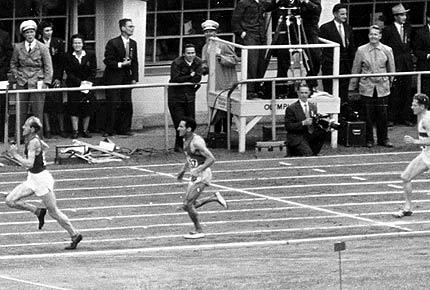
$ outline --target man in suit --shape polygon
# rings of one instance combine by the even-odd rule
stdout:
[[[10,65],[10,61],[13,49],[9,35],[7,32],[0,29],[0,81],[7,81],[8,79],[7,73],[9,70]],[[0,98],[0,142],[2,142],[4,138],[4,132],[5,114],[6,104],[4,94]]]
[[[381,42],[386,45],[390,46],[392,48],[395,62],[396,72],[413,71],[413,64],[411,44],[411,26],[406,22],[408,9],[407,11],[401,3],[392,7],[392,13],[394,17],[394,22],[383,29]],[[408,126],[412,126],[413,115],[410,106],[412,102],[412,93],[411,89],[412,85],[412,76],[402,76],[394,78],[391,95],[389,99],[388,114],[389,114],[388,121],[398,124],[403,124]]]
[[[32,20],[26,20],[21,23],[20,27],[20,31],[25,40],[15,45],[10,63],[10,70],[17,82],[17,89],[34,89],[39,88],[46,89],[52,82],[53,71],[51,58],[48,47],[35,39],[36,34],[37,24]],[[26,120],[29,109],[31,114],[43,121],[43,113],[45,97],[45,93],[27,93],[25,94],[19,94],[19,100],[21,104],[21,109],[19,113],[21,124]]]
[[[104,74],[104,81],[105,85],[117,85],[134,84],[138,82],[138,58],[137,45],[136,41],[130,38],[133,34],[134,30],[134,26],[131,19],[125,18],[119,21],[119,26],[121,35],[108,41],[105,48],[104,61],[106,66]],[[132,135],[131,131],[132,117],[133,111],[131,95],[131,89],[111,89],[106,91],[107,109],[107,118],[104,137],[111,136],[115,133],[126,135]]]
[[[347,5],[339,3],[334,6],[332,11],[334,16],[334,19],[322,25],[319,29],[319,37],[335,42],[340,44],[340,53],[339,74],[350,74],[355,53],[356,48],[354,43],[352,29],[347,23],[348,16]],[[333,48],[324,48],[322,51],[322,66],[321,70],[323,75],[333,75]],[[348,91],[349,79],[344,78],[339,80],[339,95],[342,103],[348,103]],[[324,90],[331,94],[332,92],[332,79],[324,79],[322,81]]]
[[[307,84],[300,84],[298,94],[299,100],[286,108],[285,113],[285,127],[287,131],[287,140],[288,156],[316,156],[320,151],[324,143],[327,132],[319,127],[313,125],[313,116],[316,116],[317,112],[317,106],[307,101],[311,94],[311,90]]]
[[[417,58],[417,71],[430,71],[430,8],[426,13],[426,24],[421,28],[417,32],[416,37],[414,42],[415,44],[415,54]],[[430,95],[430,75],[422,75],[421,84],[421,92],[427,95]]]
[[[65,56],[64,43],[62,39],[53,37],[53,24],[48,21],[44,21],[39,25],[41,33],[41,42],[45,44],[49,48],[49,52],[51,56],[53,68],[53,80],[50,87],[55,88],[60,88],[63,77],[63,60]],[[59,133],[63,138],[66,137],[64,130],[64,112],[65,108],[63,102],[63,97],[62,93],[55,92],[57,93],[47,93],[46,95],[44,111],[45,137],[47,138],[51,138],[51,132],[56,130],[52,130],[51,122],[55,120],[58,122]]]

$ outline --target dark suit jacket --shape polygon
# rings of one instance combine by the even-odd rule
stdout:
[[[10,64],[10,60],[12,55],[13,49],[9,35],[7,32],[0,29],[0,81],[3,80],[7,80],[7,73],[9,70]]]
[[[202,60],[198,57],[195,58],[193,62],[190,67],[185,61],[184,56],[177,57],[172,63],[171,66],[170,78],[169,82],[174,83],[183,83],[187,82],[198,83],[201,81],[203,71],[202,66]],[[187,85],[185,86],[169,86],[168,93],[168,99],[171,103],[171,101],[194,101],[195,97],[195,92],[199,87],[199,85]],[[195,76],[191,76],[191,72],[195,72]]]
[[[64,56],[65,58],[64,41],[59,38],[52,37],[49,48],[49,52],[51,56],[53,68],[53,80],[58,79],[58,80],[62,80],[63,76],[64,66]],[[43,43],[44,43],[43,39],[39,40]]]
[[[418,30],[416,35],[415,42],[415,54],[417,58],[417,70],[420,71],[425,71],[430,70],[430,60],[426,58],[429,53],[430,55],[430,32],[429,27],[430,26],[426,25],[425,26]],[[430,78],[430,76],[428,75],[423,75],[423,77]]]
[[[404,31],[406,38],[406,43],[402,42],[400,35],[394,23],[393,23],[383,28],[381,43],[390,46],[393,50],[396,72],[405,71],[413,71],[413,65],[411,45],[411,28],[409,24],[404,24]]]
[[[124,61],[124,59],[126,54],[124,44],[120,35],[117,37],[109,40],[105,47],[104,62],[106,66],[104,74],[104,81],[106,85],[123,84],[128,84],[133,80],[138,81],[138,66],[137,45],[136,41],[130,38],[130,44],[129,42],[130,50],[129,54],[131,61],[131,65],[129,66],[119,68],[117,63]]]
[[[341,37],[337,28],[334,20],[333,20],[322,25],[319,29],[319,37],[335,42],[340,44],[340,61],[349,63],[351,66],[354,59],[356,48],[354,42],[353,36],[352,29],[348,24],[344,23],[343,25],[345,36],[346,47],[343,46],[342,42]],[[323,65],[328,65],[333,63],[333,48],[323,48],[322,51],[322,58]]]
[[[237,35],[237,40],[241,41],[241,33],[245,31],[248,35],[254,35],[258,36],[264,40],[266,39],[264,13],[276,9],[278,6],[275,0],[271,0],[270,2],[262,1],[258,3],[254,0],[240,0],[237,4],[235,9],[233,12],[231,20],[231,24],[233,32]]]
[[[303,126],[302,121],[306,119],[305,115],[299,100],[286,108],[285,113],[285,127],[287,131],[287,145],[291,146],[295,146],[302,142],[308,132],[308,126]],[[316,115],[317,111],[316,105],[308,102],[309,106],[309,112],[311,116]]]
[[[318,23],[320,19],[321,11],[322,11],[321,0],[309,0],[308,4],[304,2],[300,3],[300,15],[303,21],[303,27],[306,34],[308,43],[318,43]]]
[[[96,74],[97,66],[95,54],[91,52],[86,51],[87,55],[82,58],[82,62],[80,64],[76,57],[72,55],[72,52],[67,53],[64,63],[64,67],[67,75],[66,82],[67,87],[79,87],[82,81],[86,80],[94,83]]]

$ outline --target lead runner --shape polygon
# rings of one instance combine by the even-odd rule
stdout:
[[[18,154],[16,145],[11,145],[8,153],[16,159],[25,167],[29,170],[27,180],[16,187],[6,196],[6,203],[9,207],[21,210],[25,210],[33,213],[39,218],[39,229],[41,229],[44,223],[44,217],[47,210],[51,217],[55,219],[70,235],[72,243],[64,249],[69,250],[74,250],[83,237],[72,225],[67,216],[59,210],[56,204],[56,198],[53,190],[54,184],[54,180],[52,176],[46,168],[44,157],[44,152],[49,146],[40,139],[37,133],[42,129],[42,123],[38,118],[33,116],[28,118],[24,124],[22,133],[25,139],[25,152],[26,157],[23,157]],[[22,200],[34,194],[41,199],[46,208],[39,208],[34,205]]]
[[[403,183],[405,202],[404,207],[399,212],[394,214],[395,217],[400,218],[413,215],[410,195],[412,194],[412,180],[430,168],[430,112],[428,111],[429,103],[429,96],[419,93],[414,95],[411,107],[414,113],[418,118],[418,123],[417,128],[419,137],[416,139],[408,135],[404,136],[404,143],[420,145],[422,148],[422,152],[415,158],[411,161],[401,176]]]
[[[196,229],[183,237],[187,239],[197,239],[202,238],[205,236],[199,221],[196,209],[210,202],[217,202],[224,207],[227,208],[227,204],[225,200],[218,191],[212,196],[201,200],[197,200],[205,188],[210,185],[212,177],[210,166],[215,163],[215,158],[211,152],[207,147],[203,138],[195,133],[196,125],[195,119],[184,117],[180,122],[177,129],[180,136],[184,138],[184,143],[183,147],[186,158],[186,161],[183,167],[177,176],[178,180],[182,181],[184,175],[187,169],[190,168],[190,178],[182,208],[187,211]]]

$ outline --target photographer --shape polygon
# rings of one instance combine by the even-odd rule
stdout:
[[[287,107],[285,113],[285,127],[287,131],[287,140],[288,156],[307,156],[318,155],[324,143],[324,141],[328,131],[323,129],[319,126],[316,126],[313,116],[317,116],[317,109],[316,105],[308,102],[308,99],[311,94],[311,90],[307,84],[300,84],[298,94],[300,100]]]

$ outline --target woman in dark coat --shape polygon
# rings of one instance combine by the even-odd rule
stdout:
[[[91,86],[94,82],[97,68],[95,53],[88,52],[83,49],[84,45],[84,37],[78,34],[76,34],[71,37],[71,42],[72,50],[66,55],[65,64],[65,70],[67,75],[66,84],[69,87],[79,87],[83,85]],[[88,129],[90,118],[94,111],[94,102],[95,98],[93,91],[84,90],[82,91],[74,91],[68,93],[68,109],[71,116],[72,129],[73,129],[72,139],[78,138],[79,118],[82,117],[82,129],[83,127],[82,137],[87,138],[91,137],[88,131]]]

